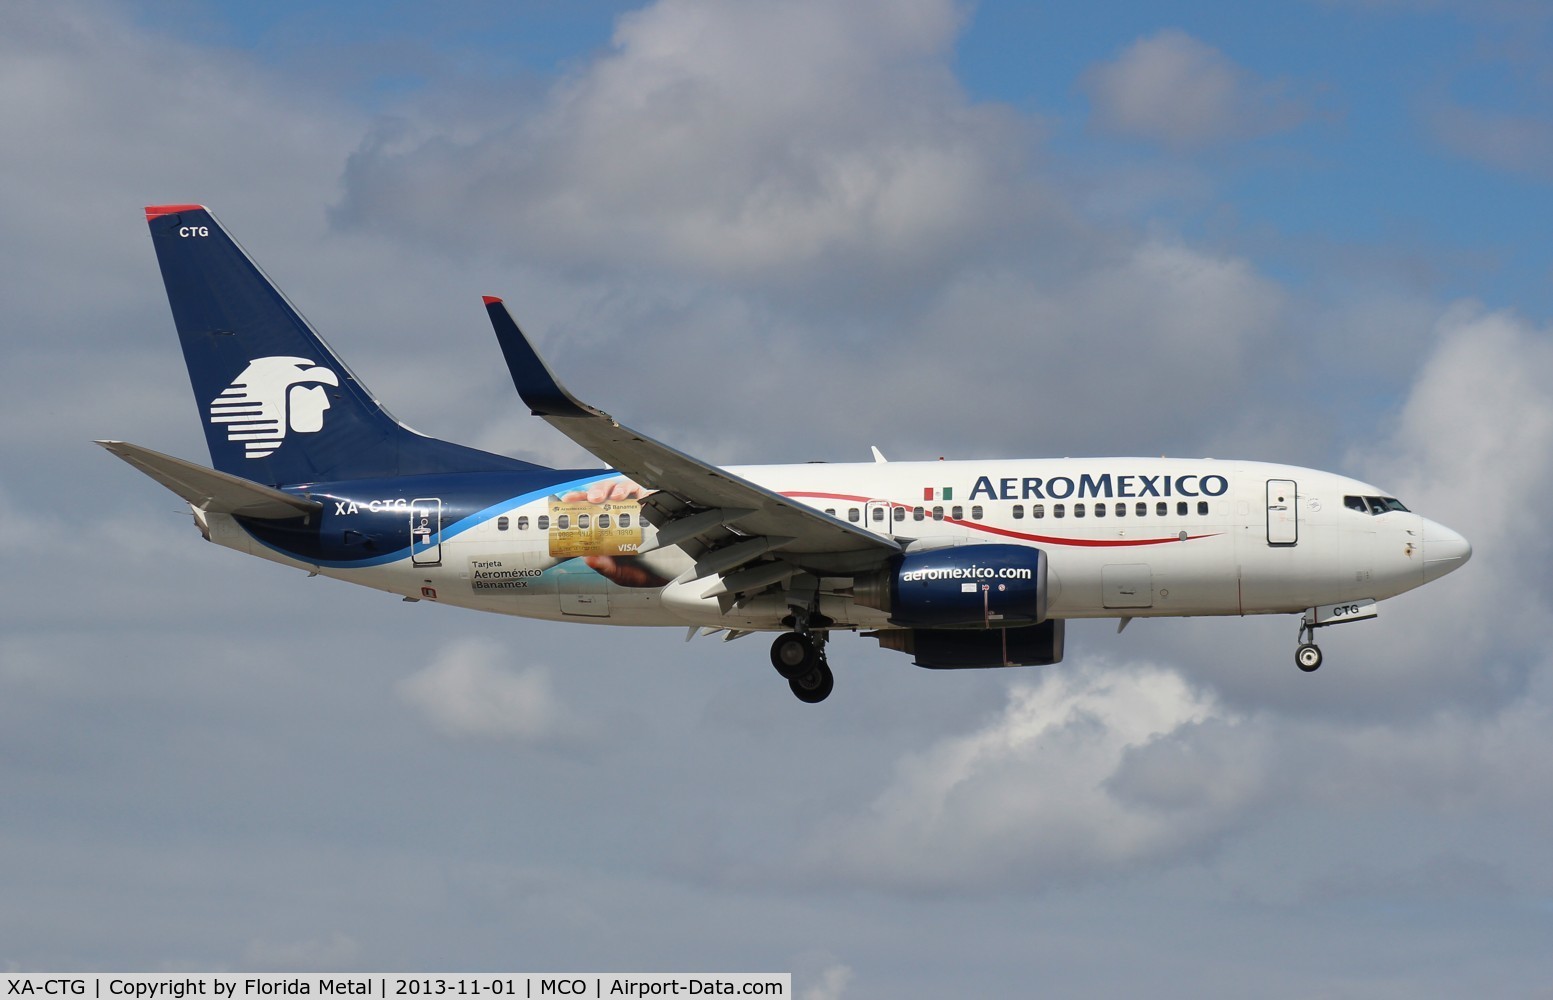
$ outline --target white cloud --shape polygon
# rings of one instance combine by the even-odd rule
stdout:
[[[434,726],[449,736],[507,740],[528,744],[569,744],[579,738],[578,726],[556,697],[547,669],[539,666],[513,671],[502,664],[509,652],[492,640],[468,639],[453,642],[428,667],[396,683],[396,691],[405,703],[421,711]]]
[[[1420,369],[1402,407],[1394,433],[1361,450],[1351,462],[1397,490],[1415,510],[1464,534],[1475,548],[1471,563],[1415,598],[1395,602],[1400,621],[1388,626],[1390,675],[1399,682],[1409,675],[1414,685],[1446,684],[1460,697],[1502,699],[1514,697],[1526,683],[1527,671],[1542,660],[1552,622],[1553,538],[1529,528],[1540,498],[1553,490],[1553,335],[1510,314],[1461,303],[1448,311],[1437,325],[1436,345]],[[1450,626],[1442,635],[1439,601],[1445,601]]]
[[[10,238],[1,246],[8,274],[23,303],[47,317],[66,296],[79,296],[83,274],[91,274],[94,293],[82,306],[119,318],[118,297],[156,280],[142,228],[135,227],[141,206],[171,201],[208,201],[215,206],[251,206],[266,219],[276,206],[295,202],[304,190],[324,200],[354,128],[340,105],[261,70],[248,58],[137,30],[115,5],[100,3],[61,5],[19,3],[0,8],[0,91],[16,97],[0,103],[0,132],[27,139],[7,144],[7,184],[0,188]],[[56,251],[59,233],[69,234],[67,256]],[[107,307],[95,302],[107,292]]]
[[[1206,252],[1172,239],[1154,236],[1116,247],[1056,282],[1031,273],[1024,261],[996,271],[970,271],[956,278],[923,321],[914,350],[892,352],[881,362],[892,367],[888,380],[904,385],[934,343],[950,342],[963,331],[975,331],[978,348],[958,355],[952,368],[935,374],[952,397],[1005,399],[1017,417],[1006,445],[1025,454],[1074,453],[1117,446],[1146,450],[1172,446],[1153,435],[1164,426],[1176,434],[1196,422],[1211,426],[1255,389],[1255,374],[1249,368],[1281,353],[1276,340],[1284,304],[1283,291],[1240,258]],[[969,408],[957,414],[933,414],[937,423],[962,421],[967,437],[987,436],[985,412]],[[1031,427],[1043,437],[1031,442]]]
[[[910,890],[964,890],[1016,883],[1043,886],[1084,881],[1197,852],[1235,824],[1257,800],[1264,766],[1260,740],[1206,693],[1194,690],[1174,671],[1149,666],[1109,667],[1092,660],[1068,663],[1035,682],[1012,683],[1004,710],[971,733],[946,738],[899,761],[892,782],[860,813],[834,823],[807,859],[815,870],[844,881]]]
[[[1547,639],[1553,627],[1553,539],[1528,527],[1538,498],[1553,489],[1553,330],[1506,312],[1490,312],[1475,304],[1460,303],[1434,310],[1434,322],[1415,337],[1402,328],[1380,332],[1354,325],[1351,336],[1391,336],[1391,357],[1375,359],[1397,374],[1399,398],[1393,405],[1340,428],[1350,450],[1341,460],[1323,459],[1325,466],[1354,476],[1402,499],[1413,511],[1462,533],[1473,545],[1472,561],[1445,578],[1382,604],[1377,621],[1326,629],[1318,637],[1328,658],[1320,673],[1307,678],[1292,671],[1295,618],[1138,623],[1118,645],[1149,641],[1149,655],[1189,665],[1190,674],[1237,708],[1409,724],[1446,710],[1465,710],[1490,718],[1521,701],[1545,666]],[[1296,429],[1342,413],[1354,388],[1339,371],[1334,401],[1280,419]],[[1360,342],[1353,353],[1362,358],[1372,350]]]
[[[945,68],[960,16],[949,0],[839,4],[809,1],[779,5],[667,0],[620,18],[610,52],[553,89],[541,111],[485,127],[475,138],[455,139],[460,127],[432,119],[368,137],[347,165],[345,195],[334,216],[345,224],[482,247],[579,274],[611,268],[769,288],[819,282],[838,271],[848,284],[926,273],[1031,220],[1037,198],[1022,173],[1025,126],[1010,112],[969,104]]]
[[[609,275],[568,315],[531,323],[526,302],[513,306],[562,373],[586,371],[598,351],[631,355],[627,365],[600,366],[601,390],[573,377],[575,390],[634,426],[719,461],[840,459],[877,444],[904,455],[1176,450],[1256,391],[1248,363],[1284,362],[1283,291],[1241,256],[1194,247],[1170,234],[1116,231],[1081,216],[1033,158],[1034,120],[1003,107],[972,102],[951,76],[949,56],[960,22],[954,4],[717,4],[670,0],[620,19],[611,50],[554,86],[539,103],[477,122],[413,113],[394,131],[370,135],[350,158],[336,222],[371,236],[514,259],[539,270],[539,284]],[[989,422],[982,406],[921,406],[926,399],[998,399],[1008,419]],[[477,439],[498,444],[524,432],[496,416]],[[833,408],[793,405],[799,387],[807,398],[841,402],[860,419],[837,421]],[[925,377],[920,359],[959,346],[956,362]],[[782,414],[782,420],[707,421],[708,414]]]
[[[1248,137],[1286,130],[1298,124],[1308,113],[1301,103],[1288,96],[1286,86],[1259,80],[1217,49],[1177,29],[1166,29],[1134,43],[1112,60],[1092,67],[1083,80],[1092,102],[1097,124],[1108,131],[1154,140],[1178,148],[1198,147],[1226,139]]]

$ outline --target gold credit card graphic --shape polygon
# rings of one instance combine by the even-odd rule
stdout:
[[[551,500],[549,507],[550,523],[548,534],[549,553],[552,558],[568,558],[597,555],[615,555],[636,553],[642,541],[640,505],[636,500],[599,502]]]

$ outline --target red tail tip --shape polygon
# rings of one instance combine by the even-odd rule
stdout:
[[[171,205],[149,206],[145,207],[146,218],[148,222],[162,216],[190,211],[204,210],[204,206],[193,204],[175,204]]]
[[[488,296],[482,296],[483,303],[488,306],[494,304],[501,304],[503,301],[500,297]]]

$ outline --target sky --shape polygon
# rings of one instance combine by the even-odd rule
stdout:
[[[1553,9],[1517,0],[1300,0],[1242,3],[756,2],[347,4],[21,1],[0,5],[0,448],[0,500],[10,526],[0,596],[0,962],[7,971],[787,971],[810,1000],[967,995],[1553,996],[1553,653],[1553,542],[1533,521],[1553,489],[1553,69]],[[821,706],[800,705],[771,670],[763,639],[684,641],[683,630],[587,629],[408,603],[204,545],[179,501],[90,442],[115,437],[201,462],[204,448],[141,207],[206,203],[397,416],[423,432],[550,465],[588,461],[516,400],[477,297],[500,294],[572,390],[645,432],[717,463],[959,458],[1169,454],[1298,463],[1368,480],[1472,540],[1473,562],[1448,578],[1384,604],[1379,619],[1322,635],[1326,666],[1308,677],[1294,668],[1295,618],[1075,623],[1061,666],[1000,671],[927,671],[857,638],[833,643],[836,692]]]

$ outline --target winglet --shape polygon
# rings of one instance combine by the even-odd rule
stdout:
[[[485,305],[514,383],[521,397],[534,415],[550,417],[597,417],[606,415],[576,399],[558,381],[523,334],[500,297],[483,296]]]

